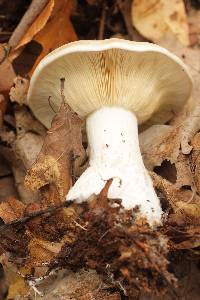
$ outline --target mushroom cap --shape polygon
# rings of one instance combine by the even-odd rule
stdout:
[[[67,103],[81,118],[84,118],[94,111],[104,106],[120,106],[125,108],[134,112],[138,119],[139,125],[152,118],[152,123],[163,123],[171,119],[174,114],[180,109],[190,96],[192,89],[192,81],[185,65],[179,58],[165,49],[155,44],[144,42],[136,42],[119,39],[109,39],[97,41],[95,40],[73,42],[56,49],[46,56],[38,65],[31,79],[28,94],[28,104],[37,118],[48,128],[51,126],[51,121],[55,114],[52,108],[57,112],[61,104],[60,87],[60,79],[65,77],[65,87],[64,91]],[[49,103],[49,96],[51,96],[51,106]]]

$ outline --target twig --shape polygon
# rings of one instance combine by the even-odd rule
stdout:
[[[131,10],[132,0],[117,0],[117,4],[120,11],[123,17],[125,24],[129,37],[130,40],[139,41],[143,41],[145,40],[134,28],[132,24],[131,17]]]
[[[104,38],[105,23],[106,15],[107,7],[105,1],[102,8],[102,15],[101,15],[99,28],[98,39],[101,40]]]
[[[20,22],[14,31],[11,37],[8,42],[11,47],[11,48],[15,48],[18,44],[28,29],[35,19],[40,13],[45,6],[47,4],[48,0],[32,0],[31,4],[26,12],[22,18]]]
[[[49,207],[46,209],[38,211],[31,213],[26,216],[21,218],[21,219],[16,220],[7,224],[1,225],[0,228],[0,232],[3,231],[10,226],[26,223],[28,221],[36,217],[38,217],[44,215],[48,213],[51,214],[55,212],[56,210],[64,207],[68,207],[71,203],[71,201],[66,201],[60,204],[55,206]]]
[[[82,229],[82,230],[87,231],[87,228],[84,227],[76,221],[74,219],[74,222],[76,225],[77,226]]]

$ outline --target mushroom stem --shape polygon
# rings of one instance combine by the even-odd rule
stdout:
[[[131,209],[138,206],[142,216],[147,218],[148,223],[152,226],[156,223],[160,225],[162,213],[160,202],[154,190],[150,176],[144,166],[139,146],[137,118],[132,112],[120,107],[104,107],[92,113],[88,118],[86,122],[88,141],[89,167],[81,176],[70,190],[67,196],[67,200],[77,200],[78,203],[88,199],[93,194],[99,194],[105,185],[106,181],[112,178],[113,180],[109,188],[108,194],[108,198],[113,199],[121,199],[124,209]]]

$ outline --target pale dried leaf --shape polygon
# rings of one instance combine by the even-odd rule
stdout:
[[[31,114],[28,109],[24,107],[19,107],[15,110],[16,124],[16,134],[12,131],[5,130],[5,127],[0,133],[1,139],[6,142],[7,146],[3,145],[0,147],[0,151],[5,159],[8,161],[12,169],[15,180],[15,185],[20,196],[20,199],[25,203],[30,203],[30,202],[38,199],[38,192],[31,191],[24,186],[24,180],[27,169],[31,167],[41,149],[43,142],[43,135],[45,135],[46,130]]]
[[[162,166],[163,161],[168,161],[175,166],[176,187],[180,188],[183,186],[190,186],[193,191],[196,191],[195,183],[192,176],[191,170],[191,166],[187,155],[183,154],[180,150],[180,146],[184,135],[186,137],[191,136],[188,134],[191,128],[191,124],[194,124],[187,110],[189,108],[187,107],[175,117],[173,121],[173,126],[159,125],[155,125],[146,130],[140,134],[140,143],[141,151],[144,161],[145,165],[149,170],[153,170],[156,166]],[[173,177],[170,181],[174,182]],[[165,177],[170,180],[170,176],[169,178]]]
[[[16,155],[20,157],[23,162],[26,169],[29,169],[32,165],[35,162],[36,158],[41,150],[43,143],[43,138],[40,136],[36,134],[31,132],[27,132],[21,137],[17,137],[15,144],[15,151]]]
[[[179,124],[182,124],[180,132],[180,141],[182,152],[185,154],[189,154],[192,149],[190,143],[191,139],[200,128],[200,103],[199,99],[200,91],[200,87],[199,83],[200,79],[200,58],[199,51],[198,47],[187,47],[183,46],[180,42],[171,36],[167,35],[163,39],[159,41],[159,45],[163,46],[174,53],[184,61],[188,67],[190,73],[192,77],[194,84],[193,95],[185,108],[185,115],[179,122]]]
[[[180,202],[191,203],[191,202],[197,204],[200,202],[200,199],[198,195],[194,195],[192,191],[190,190],[182,190],[176,187],[176,185],[172,184],[172,183],[153,172],[150,172],[152,180],[153,180],[154,187],[161,191],[163,195],[175,212],[178,208],[178,207],[176,203]]]
[[[132,7],[132,18],[133,24],[140,33],[145,37],[157,43],[167,32],[173,33],[176,37],[182,44],[186,45],[190,45],[189,34],[189,28],[183,0],[180,0],[171,2],[167,0],[151,0],[147,1],[143,0],[134,0]]]
[[[29,80],[26,79],[20,76],[17,76],[14,80],[14,85],[10,90],[10,94],[9,92],[10,99],[12,102],[16,102],[20,105],[27,104],[26,102],[27,98],[26,100],[29,84]]]
[[[15,110],[16,128],[17,133],[17,137],[21,137],[26,133],[30,132],[35,133],[40,136],[44,137],[46,134],[46,128],[35,118],[33,116],[28,109],[24,106],[20,107],[17,107]]]
[[[152,169],[156,166],[160,166],[163,160],[164,156],[160,154],[160,151],[158,151],[157,147],[156,150],[157,154],[155,156],[154,153],[154,148],[156,145],[160,145],[159,148],[160,149],[160,147],[162,152],[165,149],[162,149],[163,140],[166,140],[166,136],[168,140],[168,138],[171,134],[172,128],[172,126],[166,125],[152,125],[152,126],[145,130],[141,133],[139,135],[139,139],[140,147],[143,158],[145,165],[149,170],[154,170]],[[152,153],[150,154],[150,148],[152,152],[153,150],[153,156]]]

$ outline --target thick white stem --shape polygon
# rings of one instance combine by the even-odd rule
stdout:
[[[133,113],[120,107],[104,107],[91,114],[87,119],[86,124],[87,128],[89,159],[89,167],[81,176],[75,184],[70,190],[67,196],[68,200],[76,200],[79,202],[86,200],[93,194],[99,194],[105,185],[106,181],[112,178],[113,180],[108,192],[108,198],[113,199],[121,199],[125,209],[131,209],[138,206],[142,216],[146,217],[150,225],[161,223],[162,212],[159,200],[154,190],[150,176],[144,166],[140,151],[138,139],[138,130],[137,119]]]

